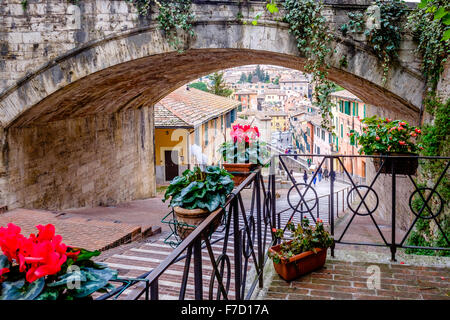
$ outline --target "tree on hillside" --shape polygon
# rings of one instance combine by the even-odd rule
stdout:
[[[209,92],[220,96],[229,97],[233,92],[226,84],[223,78],[223,73],[219,72],[216,72],[210,76],[211,82],[212,80],[212,85],[208,86],[208,90]]]
[[[278,76],[274,79],[273,84],[278,85],[279,83],[279,81],[280,77]]]
[[[239,82],[239,83],[243,83],[247,82],[247,77],[245,73],[243,72],[242,71],[241,76]]]
[[[252,83],[252,79],[253,77],[252,73],[249,73],[248,75],[247,82]]]
[[[208,88],[206,84],[203,82],[196,82],[189,85],[190,88],[195,88],[203,91],[208,92]]]

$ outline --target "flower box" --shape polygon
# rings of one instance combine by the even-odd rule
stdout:
[[[283,279],[287,281],[291,281],[300,277],[301,276],[323,267],[326,261],[327,249],[316,248],[317,253],[310,251],[304,252],[293,256],[288,259],[281,259],[280,263],[273,262],[274,267],[277,272]],[[268,252],[274,253],[278,253],[281,249],[281,245],[277,245],[270,248]]]
[[[384,174],[392,174],[392,169],[394,166],[394,173],[397,175],[415,175],[418,167],[418,161],[417,154],[407,153],[390,153],[389,156],[404,156],[401,158],[385,158],[381,157],[373,158],[373,163],[376,171],[378,172],[384,160],[385,162],[383,167],[382,167],[380,172]]]
[[[199,224],[200,225],[209,215],[219,213],[217,212],[222,211],[222,214],[219,214],[214,220],[209,229],[206,233],[201,236],[205,238],[215,232],[220,224],[223,214],[223,210],[220,206],[216,211],[211,212],[206,209],[186,209],[179,207],[175,207],[173,208],[177,221],[177,225],[176,229],[177,231],[177,235],[183,240],[191,234]]]
[[[254,163],[224,163],[223,166],[226,171],[233,175],[232,181],[233,180],[235,184],[235,186],[236,186],[242,183],[251,173],[254,170],[258,167],[258,165]]]

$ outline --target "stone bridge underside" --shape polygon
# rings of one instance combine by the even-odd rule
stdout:
[[[23,78],[0,94],[0,122],[3,140],[2,188],[0,199],[5,205],[50,208],[63,208],[111,203],[154,195],[153,156],[152,105],[178,87],[199,77],[221,69],[250,64],[271,64],[302,70],[305,60],[298,56],[295,40],[288,33],[287,25],[275,20],[276,16],[268,16],[260,20],[257,26],[236,21],[237,12],[242,11],[245,20],[251,21],[253,13],[263,10],[261,3],[240,5],[235,2],[195,1],[195,39],[185,39],[186,49],[183,53],[176,52],[167,44],[167,40],[154,23],[137,21],[134,28],[82,43],[75,43],[72,50],[46,62],[43,66]],[[382,84],[382,66],[365,43],[350,37],[344,38],[336,31],[335,51],[329,59],[331,67],[328,78],[349,90],[366,102],[398,113],[419,115],[425,85],[418,68],[419,62],[413,53],[414,47],[409,40],[402,44],[400,59],[391,69],[386,84]],[[329,4],[324,12],[333,31],[346,21],[348,12],[365,8],[365,1],[357,1],[349,6],[338,2]],[[110,3],[109,11],[121,1],[86,1],[93,5]],[[348,63],[343,69],[339,62],[345,55]],[[132,8],[130,4],[126,4],[127,14]]]

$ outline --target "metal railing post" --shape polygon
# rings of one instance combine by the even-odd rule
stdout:
[[[193,246],[194,264],[194,273],[195,295],[195,299],[198,300],[203,300],[203,288],[202,265],[202,256],[201,237],[199,236],[195,241]]]
[[[241,300],[241,242],[241,235],[239,223],[239,212],[238,199],[236,196],[232,203],[233,209],[233,218],[234,250],[234,255],[235,267],[234,265],[235,273],[235,290],[236,300]]]
[[[158,279],[155,279],[150,285],[150,299],[153,300],[159,300],[158,293],[159,289],[158,288]],[[147,294],[148,290],[148,281],[146,281],[146,301],[148,298]]]
[[[331,180],[330,184],[331,206],[332,210],[331,212],[330,229],[331,236],[335,237],[334,236],[334,212],[333,208],[334,200],[334,178],[335,180],[334,168],[333,163],[334,157],[330,157],[330,180]],[[331,249],[331,256],[334,257],[334,243]]]
[[[396,207],[396,182],[395,165],[395,161],[392,161],[392,169],[391,167],[392,173],[392,219],[391,217],[392,222],[392,226],[391,235],[392,233],[391,242],[391,260],[395,262],[396,260]]]
[[[262,245],[262,229],[261,204],[260,185],[261,177],[261,173],[259,172],[256,176],[254,184],[256,191],[256,199],[257,221],[257,225],[258,247],[258,266],[260,267],[259,274],[259,287],[263,289],[263,263],[264,255]]]

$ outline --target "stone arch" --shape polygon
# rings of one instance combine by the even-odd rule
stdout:
[[[140,28],[110,36],[75,49],[49,62],[38,70],[22,79],[0,95],[0,123],[3,128],[26,126],[105,112],[112,113],[122,110],[139,107],[145,104],[151,105],[176,88],[200,76],[222,69],[248,64],[272,64],[300,70],[304,67],[305,59],[298,56],[295,41],[288,33],[287,25],[276,22],[266,22],[257,26],[244,25],[235,22],[213,21],[202,21],[195,25],[195,39],[186,39],[189,48],[182,53],[175,52],[168,44],[162,33],[155,26]],[[398,111],[419,113],[425,85],[421,75],[399,64],[392,67],[387,84],[381,84],[382,74],[378,60],[368,49],[349,39],[338,38],[333,45],[335,50],[329,61],[332,67],[329,73],[329,78],[344,87],[370,104]],[[345,54],[348,64],[342,69],[339,61]]]

